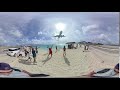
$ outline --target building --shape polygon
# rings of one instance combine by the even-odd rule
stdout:
[[[74,42],[68,42],[65,44],[68,44],[68,49],[77,49],[78,47],[78,43]]]

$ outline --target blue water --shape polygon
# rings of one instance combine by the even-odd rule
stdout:
[[[65,45],[67,49],[67,45],[65,44],[54,45],[56,44],[52,45],[54,44],[51,45],[51,44],[47,45],[37,45],[37,47],[38,49],[49,50],[47,49],[52,47],[52,49],[56,49],[56,45],[58,50],[63,48]]]

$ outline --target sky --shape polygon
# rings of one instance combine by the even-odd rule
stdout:
[[[58,43],[58,42],[62,44],[62,43],[71,42],[78,42],[82,41],[97,42],[107,44],[118,44],[119,42],[119,12],[0,12],[0,45],[11,45],[30,44],[49,44]],[[54,37],[52,36],[59,34],[60,31],[63,31],[63,35],[67,36],[66,37],[60,38],[59,41]]]

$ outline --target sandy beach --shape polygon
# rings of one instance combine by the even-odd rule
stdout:
[[[8,63],[13,67],[15,67],[26,70],[32,73],[40,73],[49,74],[51,78],[52,77],[66,77],[64,78],[71,77],[75,77],[80,76],[86,74],[87,74],[91,71],[98,69],[105,68],[113,68],[119,61],[119,53],[114,53],[114,50],[113,53],[107,52],[109,51],[101,50],[101,49],[90,46],[89,50],[84,52],[83,51],[84,48],[82,47],[77,48],[79,49],[67,49],[66,56],[67,57],[63,57],[63,53],[62,49],[58,51],[56,54],[54,49],[53,52],[53,57],[51,59],[47,58],[47,50],[39,49],[38,50],[37,60],[37,64],[35,65],[31,62],[30,61],[26,61],[27,59],[28,58],[23,58],[11,57],[5,54],[6,53],[1,53],[0,56],[0,62],[4,62]],[[32,60],[33,62],[33,59]]]

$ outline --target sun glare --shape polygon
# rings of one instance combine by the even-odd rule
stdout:
[[[56,29],[60,31],[63,31],[65,29],[66,25],[63,23],[59,23],[55,24]]]

